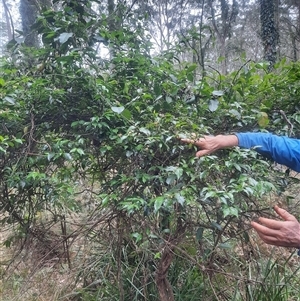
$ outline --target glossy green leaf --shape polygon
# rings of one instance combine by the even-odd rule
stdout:
[[[121,114],[126,118],[128,119],[132,118],[132,114],[131,113],[128,109],[124,109]]]
[[[196,238],[198,242],[201,242],[203,237],[204,229],[203,227],[199,227],[197,230],[196,234]]]
[[[123,106],[119,107],[117,107],[113,106],[112,108],[111,106],[111,110],[116,113],[119,114],[121,114],[125,109]]]
[[[175,197],[178,203],[183,206],[185,201],[185,198],[181,195],[179,193],[175,193]]]
[[[10,96],[6,96],[5,98],[4,96],[4,100],[9,103],[13,105],[15,105],[16,102],[14,98]]]
[[[212,95],[215,96],[219,97],[224,95],[224,91],[218,90],[216,90],[212,92]]]
[[[230,216],[234,216],[238,217],[239,213],[238,209],[235,207],[226,207],[222,209],[224,216],[225,217]]]
[[[164,197],[159,197],[155,199],[154,206],[154,210],[157,212],[161,207],[164,201]]]
[[[213,112],[217,110],[219,105],[219,101],[216,99],[211,99],[209,102],[209,109],[212,113]]]
[[[212,227],[220,231],[222,231],[222,229],[223,229],[221,225],[216,222],[212,221],[211,223]]]
[[[67,40],[73,36],[73,33],[63,32],[65,33],[61,33],[58,38],[54,39],[57,40],[62,44],[66,42],[67,42]]]

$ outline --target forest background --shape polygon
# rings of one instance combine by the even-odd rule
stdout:
[[[196,300],[215,301],[300,300],[299,260],[295,250],[269,247],[261,242],[250,228],[249,221],[261,216],[275,217],[271,206],[278,203],[299,218],[298,178],[296,174],[257,155],[254,151],[235,148],[197,159],[194,146],[181,144],[179,138],[247,131],[265,131],[299,138],[300,52],[300,2],[295,0],[228,1],[224,0],[166,0],[156,1],[22,0],[18,1],[2,0],[0,92],[0,185],[1,241],[0,292],[3,300],[149,300],[173,301]]]

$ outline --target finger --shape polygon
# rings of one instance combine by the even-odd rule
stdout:
[[[273,219],[263,218],[265,217],[261,217],[258,219],[261,224],[266,227],[272,229],[276,230],[280,230],[282,227],[282,223],[285,223],[282,221],[278,221]]]
[[[268,240],[268,236],[264,234],[264,233],[260,231],[260,227],[261,225],[255,222],[251,222],[251,225],[253,228],[257,233],[260,238],[265,242]]]
[[[273,207],[275,208],[274,209],[279,216],[286,221],[297,221],[297,220],[293,215],[289,213],[285,210],[281,208],[280,209],[277,205]]]
[[[283,246],[282,242],[278,241],[278,239],[276,237],[268,236],[262,234],[258,232],[257,232],[260,238],[266,243],[271,245],[282,246]]]
[[[210,154],[211,152],[207,150],[201,150],[196,153],[196,157],[200,157]]]
[[[184,143],[191,144],[195,144],[196,140],[194,140],[183,138],[185,139],[179,139]]]
[[[278,230],[271,229],[256,222],[251,221],[253,222],[251,222],[252,227],[256,230],[260,237],[261,236],[267,236],[276,237],[276,235],[278,232]]]
[[[289,241],[283,240],[278,238],[278,232],[280,231],[276,230],[270,229],[261,225],[257,223],[252,221],[251,224],[259,236],[265,243],[278,246],[290,247],[291,245]]]
[[[205,137],[201,137],[203,138],[188,139],[190,138],[182,138],[180,139],[182,142],[195,144],[196,143],[203,142],[205,139]]]

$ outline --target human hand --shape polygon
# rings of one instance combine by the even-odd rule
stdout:
[[[181,139],[182,142],[195,145],[196,146],[201,149],[196,154],[197,157],[201,157],[212,153],[219,149],[228,147],[237,146],[238,144],[238,140],[236,136],[234,135],[219,135],[217,136],[205,136],[201,138],[195,140],[189,139]]]
[[[261,217],[258,219],[259,223],[252,221],[251,224],[256,231],[260,237],[265,243],[277,246],[289,247],[300,248],[300,224],[295,217],[282,208],[275,206],[274,209],[277,213],[284,221],[280,221]]]

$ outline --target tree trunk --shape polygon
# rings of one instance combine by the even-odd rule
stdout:
[[[173,259],[173,249],[170,248],[166,246],[162,254],[157,268],[156,273],[155,279],[160,298],[160,301],[175,301],[174,296],[171,284],[170,283],[167,278],[167,273]]]
[[[180,215],[177,219],[177,224],[175,233],[171,236],[166,238],[166,242],[163,249],[161,253],[161,257],[157,267],[155,278],[156,285],[160,296],[160,301],[173,301],[175,300],[172,287],[168,280],[167,275],[169,268],[173,260],[174,255],[174,251],[176,247],[180,242],[182,238],[185,231],[185,225],[183,225]],[[178,208],[178,213],[180,212],[180,208]]]
[[[223,56],[222,63],[222,73],[225,74],[227,73],[227,62],[228,60],[226,48],[226,40],[231,38],[231,33],[232,25],[235,21],[239,11],[238,2],[235,0],[233,0],[230,6],[228,0],[219,0],[219,8],[221,12],[221,17],[219,17],[218,10],[214,8],[214,0],[208,0],[208,4],[210,7],[212,24],[220,45],[219,53],[222,58]]]
[[[260,0],[260,10],[261,32],[261,37],[263,45],[264,54],[264,58],[269,64],[269,70],[272,70],[277,59],[277,49],[279,37],[278,30],[276,29],[275,16],[275,5],[274,0]]]
[[[20,0],[20,5],[19,7],[20,13],[22,20],[22,27],[25,40],[24,42],[26,46],[39,48],[39,45],[38,37],[37,33],[31,30],[31,27],[34,23],[36,19],[37,15],[37,9],[36,2],[33,0]]]

